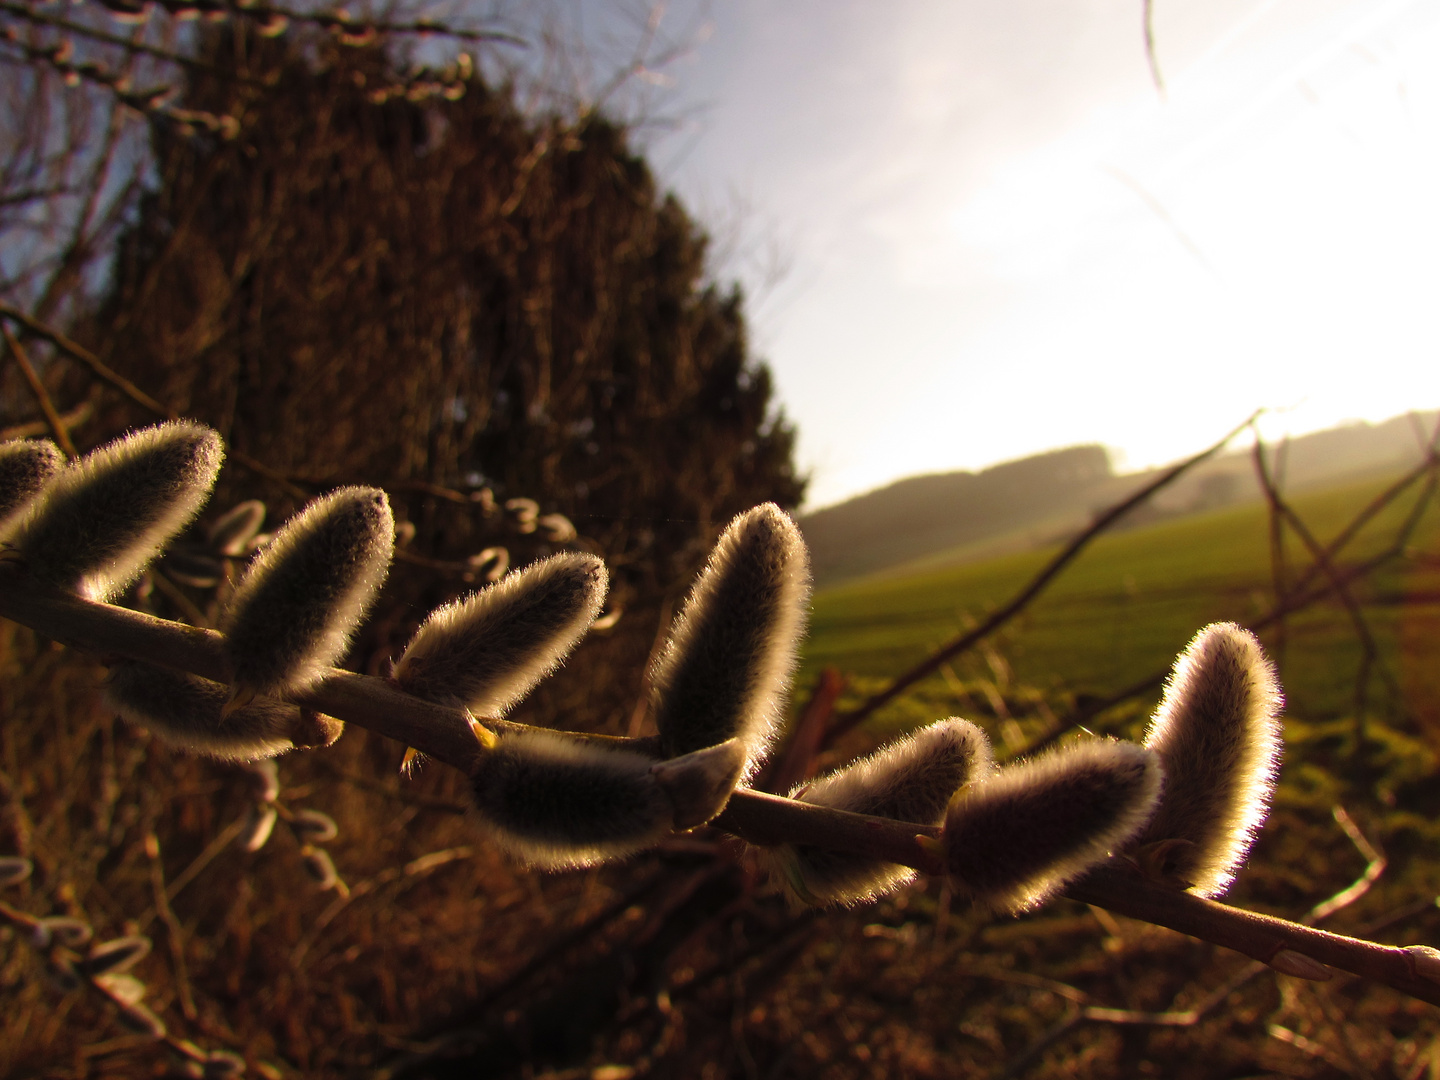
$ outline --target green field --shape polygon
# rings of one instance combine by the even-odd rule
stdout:
[[[991,659],[973,653],[878,714],[875,725],[889,730],[952,714],[994,713],[985,685],[1000,695],[1020,730],[1009,729],[1012,744],[1044,725],[1046,708],[1059,711],[1079,692],[1106,696],[1167,665],[1200,627],[1215,620],[1255,621],[1274,605],[1268,516],[1264,504],[1251,504],[1101,536],[997,639]],[[823,665],[834,665],[851,678],[852,691],[841,707],[873,691],[1008,600],[1056,553],[1053,547],[904,576],[878,575],[819,592],[799,683],[803,695]],[[1410,540],[1411,557],[1395,561],[1354,588],[1382,655],[1371,681],[1368,714],[1387,723],[1440,727],[1435,695],[1440,646],[1440,572],[1424,558],[1440,551],[1440,512],[1428,508]],[[1332,599],[1287,620],[1283,636],[1273,630],[1261,636],[1276,654],[1293,718],[1315,723],[1352,716],[1356,675],[1363,651],[1345,607]],[[1293,506],[1322,544],[1338,533],[1394,477],[1344,486],[1294,499]],[[1389,547],[1421,489],[1416,485],[1365,528],[1339,557],[1343,566]],[[1286,553],[1292,577],[1310,564],[1302,545],[1292,535]],[[1149,711],[1153,698],[1107,717],[1112,728]]]

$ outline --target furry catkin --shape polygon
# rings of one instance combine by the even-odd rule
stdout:
[[[789,796],[803,802],[924,825],[939,825],[953,796],[968,782],[982,782],[992,768],[990,743],[984,732],[969,722],[953,718],[930,725],[839,770],[795,789]],[[802,845],[783,845],[768,852],[779,874],[803,901],[812,904],[856,904],[873,900],[905,885],[915,877],[914,869],[861,856]]]
[[[339,722],[326,718],[326,730],[317,738],[296,706],[268,698],[258,698],[222,718],[221,713],[230,693],[225,686],[190,674],[133,661],[116,664],[105,683],[105,700],[119,715],[169,743],[194,752],[221,759],[247,761],[271,757],[301,745],[327,744],[337,738],[342,728]]]
[[[541,561],[488,587],[436,610],[419,629],[396,667],[394,679],[405,691],[430,701],[466,707],[477,716],[500,717],[564,660],[593,622],[604,601],[608,580],[602,560],[586,554],[563,554]]]
[[[695,584],[651,676],[656,720],[663,749],[673,757],[739,737],[747,750],[746,776],[750,774],[765,754],[782,711],[804,625],[809,588],[808,554],[798,528],[776,505],[766,503],[736,517],[725,530]]]
[[[272,695],[299,692],[314,684],[344,654],[350,639],[386,577],[393,548],[393,517],[383,490],[349,486],[314,501],[287,522],[249,566],[222,621],[237,690]]]
[[[41,439],[17,439],[0,443],[0,523],[27,503],[65,463],[65,457],[53,441]]]
[[[1202,629],[1177,660],[1161,704],[1151,721],[1144,744],[1159,756],[1167,779],[1157,812],[1142,835],[1140,844],[1177,840],[1183,843],[1166,846],[1160,874],[1205,897],[1219,896],[1229,887],[1250,849],[1268,811],[1281,753],[1281,691],[1256,637],[1236,624],[1218,623]]]
[[[552,731],[531,730],[502,734],[493,749],[481,755],[471,778],[476,815],[490,830],[500,846],[529,863],[548,868],[580,867],[631,854],[655,843],[674,828],[672,803],[651,771],[657,762],[633,751],[614,749]]]
[[[950,805],[942,838],[947,866],[954,886],[985,906],[1019,911],[1036,905],[1135,835],[1148,821],[1159,793],[1162,775],[1156,755],[1136,744],[1107,739],[1074,744],[1019,765],[1002,769],[989,780],[971,786]]]
[[[33,575],[91,600],[108,601],[124,590],[172,537],[189,523],[207,499],[224,456],[220,437],[207,427],[187,421],[173,421],[132,433],[96,450],[55,473],[26,507],[6,520],[0,540],[14,548]]]

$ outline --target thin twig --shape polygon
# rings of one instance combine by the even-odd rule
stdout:
[[[96,376],[114,387],[131,400],[156,415],[167,418],[173,418],[177,415],[161,405],[86,349],[59,331],[36,319],[5,301],[0,299],[0,315],[21,324],[28,332],[49,342],[55,347],[89,368]]]
[[[22,346],[8,326],[0,321],[0,331],[11,354],[14,358],[33,394],[58,445],[68,458],[75,459],[77,452],[60,415]]]
[[[1282,1025],[1272,1023],[1267,1025],[1267,1033],[1272,1037],[1289,1044],[1307,1055],[1318,1058],[1343,1075],[1352,1076],[1354,1072],[1345,1061],[1339,1059],[1326,1047]]]
[[[1326,558],[1331,560],[1353,540],[1358,533],[1407,489],[1421,478],[1432,477],[1440,461],[1440,421],[1437,422],[1423,460],[1374,497],[1325,547]],[[1312,564],[1295,582],[1294,589],[1298,591],[1309,585],[1322,571],[1320,564]]]
[[[1356,676],[1353,724],[1356,741],[1355,753],[1361,753],[1365,734],[1369,677],[1372,667],[1379,663],[1379,648],[1362,611],[1333,562],[1300,517],[1282,498],[1265,460],[1264,444],[1256,430],[1253,458],[1257,475],[1272,513],[1287,523],[1304,545],[1317,566],[1330,582],[1349,616],[1362,649],[1360,665]]]
[[[837,715],[829,734],[829,742],[852,729],[917,682],[938,670],[941,665],[986,639],[1016,616],[1100,534],[1131,510],[1140,505],[1194,467],[1217,454],[1255,420],[1253,415],[1210,447],[1172,467],[1129,497],[1098,516],[1090,526],[1063,549],[1009,601],[980,624],[943,646],[855,708]]]
[[[1276,604],[1282,604],[1288,595],[1286,552],[1283,516],[1279,513],[1274,501],[1267,496],[1267,515],[1272,581]],[[1282,617],[1275,622],[1270,652],[1278,673],[1283,674],[1288,640],[1286,620]],[[1258,433],[1253,452],[1257,455],[1257,468],[1263,468],[1262,450]],[[1277,452],[1277,474],[1283,469],[1283,460]],[[1281,480],[1277,475],[1276,484],[1277,489]]]
[[[37,10],[35,6],[0,0],[0,11],[33,23],[49,26],[85,37],[100,43],[193,69],[205,71],[218,71],[217,65],[129,37],[112,34],[104,30]],[[259,85],[261,81],[242,72],[225,71],[226,76],[238,82]]]
[[[167,927],[169,948],[181,1011],[187,1020],[194,1020],[197,1014],[189,981],[184,952],[184,934],[183,929],[167,898],[158,836],[152,831],[145,836],[144,846],[150,865],[152,889],[156,911]]]
[[[1332,560],[1358,534],[1360,527],[1392,503],[1420,478],[1427,478],[1426,484],[1386,549],[1346,570],[1337,570],[1337,580],[1345,584],[1360,580],[1405,553],[1410,538],[1440,486],[1440,457],[1431,457],[1393,484],[1368,504],[1324,550],[1327,559]],[[1089,722],[1114,707],[1160,688],[1169,674],[1168,665],[1106,697],[1092,701],[1061,718],[1014,757],[1029,757],[1051,746],[1070,731]],[[1279,601],[1263,616],[1246,624],[1251,631],[1259,632],[1329,596],[1336,590],[1334,581],[1311,587],[1311,583],[1320,573],[1318,565],[1312,564],[1293,586],[1284,600]]]
[[[150,579],[156,589],[175,605],[193,625],[204,627],[210,621],[202,610],[166,575],[157,566],[150,569]]]
[[[1303,921],[1313,924],[1324,920],[1336,912],[1352,904],[1367,892],[1388,866],[1387,858],[1364,835],[1343,806],[1336,804],[1332,809],[1332,816],[1348,838],[1366,860],[1366,866],[1361,876],[1348,886],[1312,908]]]
[[[328,925],[346,909],[365,896],[387,885],[406,877],[418,877],[455,861],[471,857],[473,850],[468,846],[461,846],[431,853],[413,860],[402,867],[388,867],[337,896],[317,918],[291,952],[290,966],[292,970],[300,971],[306,957]]]
[[[186,869],[166,886],[165,897],[167,903],[172,901],[244,830],[247,824],[246,819],[242,817],[233,822],[218,834],[210,843],[190,864]],[[159,914],[157,907],[152,909],[136,922],[143,933]]]
[[[52,429],[45,419],[13,425],[0,430],[0,442],[23,438],[29,438],[43,435]],[[94,401],[88,399],[60,416],[62,426],[68,431],[85,423],[94,415]]]
[[[1166,88],[1159,68],[1153,22],[1154,0],[1143,0],[1142,19],[1145,53],[1152,80],[1162,101],[1166,96]]]

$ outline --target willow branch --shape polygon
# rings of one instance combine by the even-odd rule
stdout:
[[[1440,1004],[1440,984],[1418,973],[1415,955],[1402,948],[1339,935],[1272,916],[1252,912],[1181,892],[1108,865],[1097,869],[1065,890],[1068,897],[1226,947],[1268,964],[1281,950],[1293,950],[1327,965],[1388,986],[1431,1004]]]
[[[28,626],[55,641],[89,652],[156,663],[229,685],[232,677],[220,632],[162,619],[129,609],[91,602],[42,584],[13,565],[0,563],[0,616]],[[465,710],[433,704],[401,691],[386,680],[334,668],[311,690],[285,699],[382,735],[468,773],[478,748]],[[591,740],[620,743],[639,751],[655,753],[654,738],[625,739],[596,735],[578,735]],[[482,721],[496,732],[524,726],[493,718]]]
[[[1332,934],[1281,919],[1245,911],[1150,882],[1116,865],[1097,869],[1065,891],[1072,898],[1156,925],[1165,926],[1268,963],[1282,950],[1294,950],[1327,965],[1376,981],[1433,1004],[1440,1004],[1440,984],[1418,973],[1415,955],[1402,949]],[[39,584],[14,565],[0,564],[0,616],[19,622],[55,640],[100,654],[113,654],[162,664],[218,681],[229,681],[222,635],[121,608],[89,602]],[[711,825],[756,844],[801,843],[878,858],[939,876],[944,869],[930,842],[939,837],[940,829],[832,809],[741,789]],[[478,750],[464,711],[430,704],[404,693],[381,679],[333,669],[315,688],[290,700],[409,745],[468,773]],[[653,740],[620,740],[631,747],[653,749]],[[487,719],[495,729],[514,725]]]

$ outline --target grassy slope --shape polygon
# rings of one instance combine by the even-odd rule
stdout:
[[[1169,663],[1199,627],[1224,618],[1246,623],[1268,609],[1272,597],[1267,517],[1264,507],[1251,504],[1099,538],[1004,635],[1000,647],[1018,683],[1050,690],[1065,688],[1102,694],[1118,689]],[[966,624],[1009,599],[1054,553],[1054,547],[905,577],[872,577],[818,593],[800,683],[803,688],[826,663],[853,675],[860,690],[874,689],[961,631]],[[1293,714],[1322,720],[1350,713],[1359,648],[1344,609],[1332,603],[1292,619],[1281,666]],[[1413,649],[1424,646],[1413,631],[1417,622],[1433,621],[1435,603],[1383,605],[1367,609],[1390,670],[1403,686],[1434,665],[1418,655],[1409,660],[1396,655],[1402,630]],[[1322,541],[1335,534],[1387,482],[1374,480],[1299,497],[1294,506]],[[880,718],[891,723],[917,722],[957,708],[953,685],[936,676]],[[1407,498],[1372,523],[1342,557],[1347,562],[1384,547],[1410,505]],[[1397,568],[1378,577],[1363,592],[1369,599],[1436,588]],[[1414,545],[1433,552],[1440,529],[1432,509],[1415,536]],[[1304,565],[1303,549],[1291,542],[1291,566]]]

